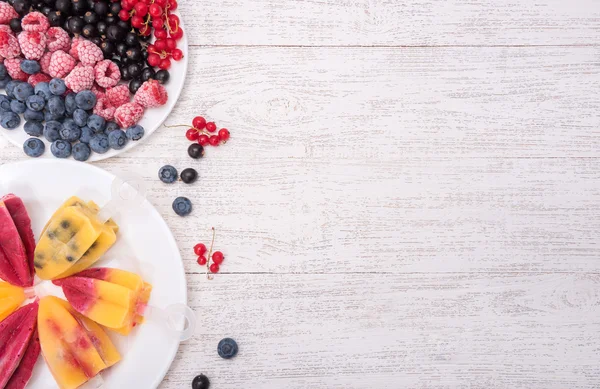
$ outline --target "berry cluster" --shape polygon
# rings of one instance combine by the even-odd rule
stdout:
[[[213,234],[212,241],[207,255],[205,255],[207,252],[207,248],[205,244],[201,243],[194,246],[194,253],[198,256],[197,263],[201,266],[207,266],[207,270],[211,273],[218,273],[220,269],[220,265],[224,262],[224,256],[221,251],[217,251],[213,252],[213,249],[215,237],[215,231],[214,227],[212,228]]]
[[[214,122],[206,122],[205,118],[201,116],[198,116],[193,119],[191,128],[187,125],[180,125],[164,126],[168,128],[187,127],[186,136],[188,140],[197,142],[199,145],[204,146],[210,145],[215,147],[227,142],[230,137],[230,133],[228,129],[224,128],[220,129],[216,134],[217,127]],[[200,158],[203,154],[197,157],[195,157],[190,153],[191,158]]]
[[[179,197],[174,200],[172,207],[175,213],[180,216],[186,216],[190,214],[192,210],[192,203],[187,197]],[[159,169],[159,178],[163,183],[171,184],[178,180],[178,173],[176,168],[170,165],[165,165]],[[193,184],[198,178],[198,174],[196,170],[192,168],[186,168],[181,173],[179,177],[185,184]]]

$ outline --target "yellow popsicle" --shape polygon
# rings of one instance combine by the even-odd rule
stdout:
[[[4,282],[0,282],[0,321],[4,320],[8,316],[16,310],[26,300],[26,296],[23,288],[17,287]]]

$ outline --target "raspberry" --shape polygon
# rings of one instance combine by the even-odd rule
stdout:
[[[49,82],[52,78],[47,75],[42,73],[39,73],[32,75],[28,78],[27,82],[31,85],[35,87],[38,83],[43,82]]]
[[[68,76],[64,79],[66,86],[76,93],[80,92],[84,90],[88,90],[93,87],[94,79],[94,72],[93,67],[89,66],[77,66],[70,72]]]
[[[49,22],[47,18],[43,14],[39,12],[32,12],[23,17],[21,23],[22,28],[24,31],[37,32],[42,32],[42,33],[47,31],[49,27]]]
[[[142,117],[144,112],[144,108],[138,104],[134,103],[126,103],[117,108],[115,112],[115,120],[121,128],[126,128],[131,126],[137,123]]]
[[[49,74],[49,70],[51,59],[53,53],[51,52],[46,52],[42,57],[39,62],[40,62],[41,69],[43,73],[48,74]]]
[[[105,88],[102,87],[96,83],[95,82],[91,89],[92,92],[96,95],[97,99],[98,99],[105,96],[106,95],[106,91]]]
[[[29,75],[25,73],[21,70],[20,65],[23,60],[22,58],[12,58],[8,59],[5,59],[4,64],[10,76],[13,80],[27,81]]]
[[[119,85],[112,88],[106,89],[106,95],[109,100],[110,104],[115,107],[119,107],[124,104],[129,102],[129,96],[130,98],[129,90],[127,85]]]
[[[168,98],[167,90],[156,80],[150,79],[142,84],[134,96],[133,101],[137,103],[146,108],[157,107],[165,104]]]
[[[79,60],[77,49],[80,42],[84,41],[83,37],[77,36],[73,38],[71,42],[71,47],[69,51],[69,54],[74,58],[77,60]]]
[[[49,66],[48,73],[51,77],[58,78],[63,78],[69,74],[74,68],[76,63],[76,60],[68,54],[61,50],[53,52],[52,54]]]
[[[0,2],[0,23],[3,24],[7,24],[9,23],[11,19],[18,18],[19,16],[12,6],[7,3],[2,2],[1,4]]]
[[[109,60],[102,60],[96,64],[94,69],[95,73],[95,79],[98,84],[102,87],[107,88],[115,86],[120,80],[121,76],[120,70],[117,65],[113,62]]]
[[[39,60],[43,55],[45,51],[46,45],[46,37],[44,33],[23,31],[18,36],[18,41],[22,52],[25,58],[33,60]]]
[[[71,45],[69,36],[67,32],[63,29],[59,27],[52,27],[46,32],[47,38],[47,45],[48,51],[53,52],[59,50],[68,51]]]
[[[113,120],[116,108],[110,104],[110,102],[107,97],[103,96],[98,99],[95,106],[93,110],[94,114],[96,114],[100,116],[106,120],[109,121]]]
[[[98,61],[102,61],[104,57],[101,49],[91,41],[84,40],[79,43],[76,48],[79,59],[83,65],[94,66]]]
[[[17,39],[12,34],[5,31],[0,31],[0,55],[5,58],[14,58],[21,55],[21,51]],[[5,3],[0,3],[1,4]]]

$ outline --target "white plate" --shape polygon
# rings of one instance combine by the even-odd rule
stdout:
[[[86,200],[93,200],[102,206],[110,199],[113,175],[89,164],[59,160],[47,161],[32,160],[0,166],[0,182],[6,189],[22,198],[32,220],[32,226],[37,240],[44,225],[55,210],[70,196],[77,195]],[[120,213],[115,219],[120,227],[117,243],[96,266],[121,267],[118,260],[131,249],[142,262],[149,265],[143,269],[151,269],[146,277],[154,285],[149,305],[161,308],[174,304],[187,304],[186,280],[180,254],[176,242],[162,217],[148,201],[143,201],[140,205]],[[102,374],[105,384],[101,389],[144,388],[156,388],[165,376],[178,350],[179,342],[158,323],[148,321],[134,330],[129,337],[112,336],[122,354],[122,360]],[[27,388],[45,389],[58,387],[41,356]]]
[[[88,162],[92,162],[106,159],[120,154],[134,147],[149,138],[151,134],[159,128],[171,112],[175,105],[180,95],[183,88],[188,66],[188,43],[186,31],[181,15],[177,12],[173,12],[181,19],[181,27],[185,33],[182,38],[178,43],[178,48],[182,50],[184,56],[182,60],[178,61],[171,60],[173,66],[169,69],[170,77],[169,81],[165,86],[168,93],[168,101],[164,106],[155,108],[146,109],[142,118],[138,124],[145,128],[145,136],[139,141],[129,141],[125,148],[121,150],[116,150],[110,149],[106,154],[100,154],[92,152]],[[0,126],[0,133],[16,146],[22,150],[24,142],[31,137],[25,133],[23,129],[25,122],[21,114],[21,122],[20,126],[12,130],[7,130]],[[50,143],[43,136],[39,138],[46,144],[45,154],[38,158],[45,158],[56,159],[50,151]]]

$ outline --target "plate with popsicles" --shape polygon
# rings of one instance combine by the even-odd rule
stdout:
[[[176,242],[161,216],[140,194],[134,185],[90,165],[58,161],[32,161],[0,166],[0,388],[74,389],[79,388],[157,388],[167,372],[184,336],[187,297],[185,275]]]

